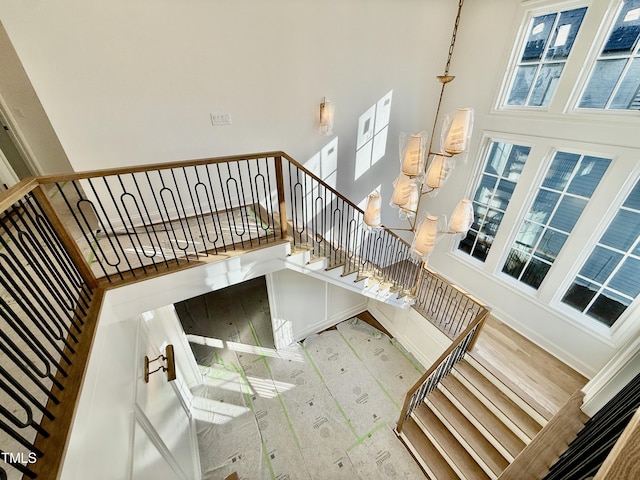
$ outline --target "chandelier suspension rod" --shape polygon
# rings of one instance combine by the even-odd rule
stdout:
[[[449,75],[449,70],[453,52],[455,45],[464,0],[459,0],[458,8],[455,20],[446,63],[443,75],[437,76],[438,80],[442,85],[435,115],[434,117],[433,126],[430,138],[429,144],[428,155],[432,154],[433,139],[435,134],[438,119],[441,107],[445,86],[456,77]]]

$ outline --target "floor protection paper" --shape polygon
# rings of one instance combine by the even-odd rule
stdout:
[[[223,339],[224,348],[216,348],[212,354],[202,356],[211,364],[200,366],[206,383],[193,390],[203,477],[208,480],[221,479],[236,471],[242,480],[347,479],[425,479],[423,473],[393,432],[406,391],[421,375],[421,367],[411,356],[380,331],[356,318],[342,323],[335,329],[311,336],[303,342],[278,351],[259,345],[259,335],[251,334],[251,328],[225,331],[232,339]]]

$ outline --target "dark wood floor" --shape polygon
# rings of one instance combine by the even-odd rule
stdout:
[[[503,323],[490,316],[471,353],[473,357],[481,363],[504,383],[517,393],[544,417],[550,419],[564,404],[575,391],[583,387],[589,380]]]

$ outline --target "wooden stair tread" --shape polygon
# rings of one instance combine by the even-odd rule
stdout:
[[[498,443],[495,447],[502,446],[512,458],[507,458],[510,462],[525,446],[525,442],[521,439],[512,431],[487,407],[478,400],[454,375],[449,375],[443,379],[440,385],[464,407],[472,418],[468,419],[472,421],[475,420],[474,424],[479,425],[487,431]]]
[[[490,380],[464,359],[455,365],[455,370],[469,382],[475,386],[480,392],[495,408],[501,412],[521,430],[529,439],[533,439],[543,426]]]
[[[436,448],[413,419],[409,418],[403,425],[401,434],[404,438],[403,440],[410,444],[410,450],[412,449],[419,458],[417,460],[427,472],[434,480],[443,479],[456,479],[457,475],[444,458],[440,454]]]
[[[436,446],[441,455],[445,455],[450,459],[452,463],[451,467],[458,470],[462,477],[468,480],[484,480],[490,478],[441,421],[431,410],[427,405],[424,403],[414,410],[413,415],[424,428],[434,439],[430,439]]]
[[[496,477],[507,467],[509,463],[504,457],[491,443],[464,415],[442,392],[436,389],[427,397],[435,414],[445,419],[442,423],[447,423],[455,432],[460,438],[473,452],[480,460]]]

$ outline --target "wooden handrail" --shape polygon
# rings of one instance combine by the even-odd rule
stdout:
[[[156,170],[166,170],[170,169],[238,161],[268,158],[273,158],[286,155],[282,152],[276,151],[274,152],[269,152],[219,157],[215,157],[162,163],[148,164],[126,167],[118,167],[114,168],[71,173],[50,175],[37,177],[40,182],[44,184],[65,182],[69,181],[110,176],[121,175],[145,172]]]
[[[36,177],[31,177],[24,179],[19,182],[0,194],[0,212],[3,212],[12,206],[25,196],[32,192],[39,184],[39,179]]]
[[[85,325],[76,350],[73,354],[67,350],[65,353],[71,357],[72,363],[67,376],[64,380],[64,389],[60,390],[53,385],[52,390],[59,400],[57,404],[51,401],[47,402],[47,407],[53,414],[53,420],[43,417],[41,425],[50,435],[46,438],[40,435],[36,437],[35,446],[45,453],[42,457],[29,468],[36,474],[36,478],[49,479],[59,478],[62,471],[62,465],[66,451],[82,388],[85,379],[89,361],[89,357],[97,330],[97,326],[104,299],[105,289],[101,288],[94,291],[90,310],[85,320]],[[57,373],[56,377],[62,379]]]
[[[469,325],[465,329],[451,344],[408,391],[406,394],[405,399],[397,425],[397,432],[401,432],[409,406],[412,397],[422,385],[452,353],[466,338],[473,330],[474,328],[478,327],[471,342],[467,349],[468,352],[475,342],[489,313],[489,309],[483,309]]]
[[[93,289],[97,287],[97,281],[95,276],[85,261],[79,248],[77,243],[73,239],[56,212],[49,200],[41,185],[37,185],[32,191],[33,195],[39,203],[50,223],[72,260],[87,285]]]

